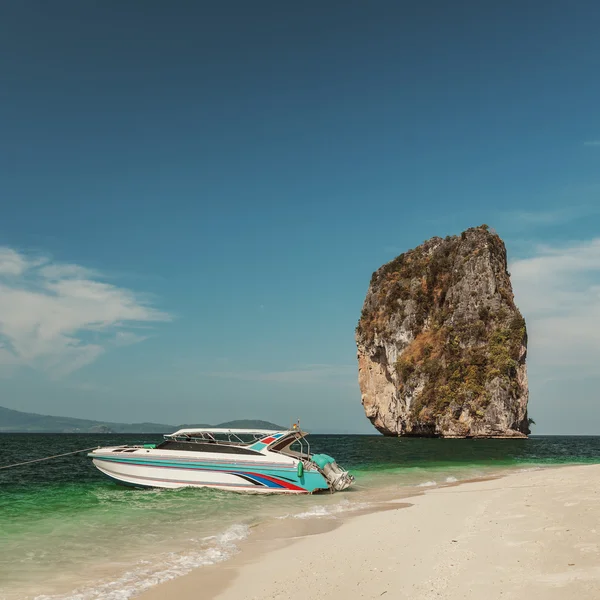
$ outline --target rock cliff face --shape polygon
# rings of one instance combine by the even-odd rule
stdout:
[[[458,437],[524,437],[529,433],[527,413],[528,391],[526,360],[527,336],[525,322],[514,301],[503,240],[484,225],[464,232],[459,236],[432,239],[381,267],[373,274],[356,332],[360,386],[365,414],[380,432],[387,435]]]

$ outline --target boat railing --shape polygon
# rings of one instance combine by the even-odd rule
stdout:
[[[311,454],[310,451],[310,443],[306,437],[300,432],[303,435],[300,435],[297,439],[299,443],[300,447],[300,455],[305,458],[310,459]],[[304,448],[306,444],[306,451],[304,451]]]

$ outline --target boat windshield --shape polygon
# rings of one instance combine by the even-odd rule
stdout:
[[[296,458],[301,458],[310,459],[310,445],[308,441],[305,437],[306,433],[299,431],[293,433],[293,435],[287,436],[270,447],[270,450],[276,452]]]

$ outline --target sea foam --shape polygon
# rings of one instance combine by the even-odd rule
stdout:
[[[37,596],[34,600],[128,600],[151,587],[186,574],[198,567],[214,564],[228,559],[238,551],[237,543],[247,537],[250,529],[245,525],[237,524],[230,527],[219,535],[206,537],[198,540],[200,548],[189,552],[173,552],[154,557],[151,562],[142,560],[132,569],[111,581],[105,580],[97,583],[92,587],[81,588],[65,595],[45,595]]]
[[[427,481],[417,485],[417,487],[429,487],[437,485],[437,482],[435,481]]]
[[[368,508],[371,504],[360,502],[351,502],[345,499],[335,504],[325,505],[316,505],[306,511],[298,513],[284,515],[277,518],[284,519],[290,518],[299,519],[304,519],[328,517],[335,517],[341,514],[361,509]]]

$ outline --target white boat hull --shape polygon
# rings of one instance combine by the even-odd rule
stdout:
[[[225,472],[210,470],[203,471],[198,469],[184,469],[161,467],[158,475],[155,467],[146,467],[138,465],[132,465],[118,464],[100,459],[93,459],[93,464],[103,473],[114,480],[127,485],[142,487],[152,487],[172,489],[177,489],[187,487],[207,487],[225,490],[249,493],[290,493],[294,494],[309,493],[307,489],[275,489],[271,487],[261,486],[243,480],[237,475]]]

